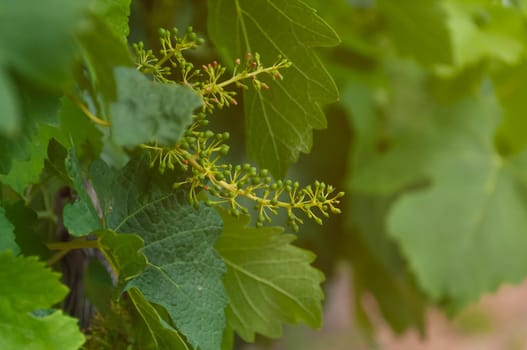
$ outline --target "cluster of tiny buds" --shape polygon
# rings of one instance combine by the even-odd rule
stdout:
[[[254,89],[259,90],[263,89],[267,91],[270,87],[268,83],[264,82],[261,78],[262,74],[270,76],[272,80],[283,80],[283,75],[278,70],[291,67],[291,62],[279,56],[276,62],[271,66],[267,67],[262,64],[259,53],[252,54],[247,52],[244,62],[239,58],[235,60],[234,69],[230,78],[223,80],[222,79],[227,69],[216,61],[202,67],[202,71],[207,78],[200,83],[197,87],[204,100],[204,108],[206,112],[212,110],[216,107],[221,108],[239,104],[235,97],[237,95],[236,91],[226,90],[227,86],[233,85],[239,88],[248,89],[248,86],[243,82],[247,80],[251,81]]]
[[[286,211],[289,224],[296,232],[303,221],[296,213],[302,212],[310,219],[322,225],[322,217],[327,217],[332,213],[341,213],[337,206],[344,193],[335,193],[335,187],[317,181],[312,185],[301,188],[298,182],[279,180],[275,182],[266,169],[259,170],[249,164],[238,165],[222,164],[219,160],[229,152],[229,146],[224,143],[230,136],[228,132],[216,133],[210,130],[200,130],[209,123],[204,114],[215,109],[238,104],[236,91],[225,89],[230,86],[249,90],[248,81],[257,91],[270,89],[270,82],[283,80],[280,70],[291,67],[292,63],[280,55],[272,66],[263,66],[259,53],[247,53],[243,59],[235,59],[232,75],[225,79],[227,69],[216,61],[202,66],[198,69],[183,56],[183,51],[195,48],[204,42],[189,27],[184,35],[180,37],[176,28],[171,31],[161,29],[159,33],[162,47],[159,58],[150,50],[145,50],[142,41],[134,45],[137,58],[137,67],[141,72],[152,75],[155,80],[165,83],[176,83],[173,79],[174,69],[178,67],[180,74],[180,82],[188,86],[203,97],[203,111],[194,116],[194,122],[177,144],[172,147],[162,147],[155,143],[141,145],[150,155],[150,166],[158,168],[161,173],[171,170],[176,170],[185,174],[184,180],[174,183],[174,188],[186,187],[190,204],[198,207],[202,192],[208,193],[205,205],[226,205],[231,215],[238,216],[250,212],[241,202],[242,197],[252,201],[257,212],[256,225],[260,226],[271,221],[271,215],[277,215],[280,210]],[[262,77],[268,77],[266,82]]]
[[[249,89],[244,81],[248,80],[252,82],[252,86],[257,90],[266,90],[270,88],[269,82],[263,81],[261,77],[265,75],[271,77],[270,81],[283,79],[280,69],[289,68],[292,64],[288,59],[279,56],[273,65],[269,66],[262,65],[259,53],[247,53],[244,60],[239,58],[235,60],[231,77],[224,77],[227,69],[216,61],[203,65],[199,69],[185,59],[183,52],[195,48],[203,43],[203,39],[197,37],[191,26],[181,38],[176,27],[172,30],[159,29],[161,48],[158,58],[152,50],[146,50],[142,42],[133,45],[137,59],[137,70],[150,75],[156,80],[165,83],[175,83],[174,74],[179,72],[179,79],[181,83],[191,88],[203,97],[203,112],[210,112],[216,108],[228,107],[232,105],[238,105],[237,92],[226,88],[232,86],[244,89]]]
[[[192,27],[188,27],[184,35],[180,36],[177,28],[173,28],[171,31],[162,28],[159,30],[160,42],[162,47],[159,52],[160,58],[157,57],[152,50],[145,50],[143,42],[139,42],[133,45],[137,61],[137,69],[142,72],[147,74],[151,74],[155,80],[165,83],[173,82],[170,78],[173,74],[173,68],[179,67],[182,73],[189,72],[193,69],[192,63],[186,61],[182,53],[187,50],[193,49],[204,43],[204,39],[198,37]]]
[[[285,210],[288,218],[288,223],[296,232],[303,221],[296,213],[300,212],[317,223],[322,225],[322,217],[327,217],[331,214],[341,213],[338,205],[343,193],[335,193],[335,188],[322,182],[315,181],[314,185],[301,188],[298,182],[278,180],[274,181],[267,169],[259,170],[247,163],[242,165],[221,164],[219,160],[228,153],[229,147],[224,142],[229,139],[229,133],[215,133],[211,130],[201,131],[197,130],[204,117],[197,116],[197,121],[185,134],[182,140],[175,146],[171,148],[166,148],[155,145],[143,145],[143,149],[149,150],[151,157],[150,167],[157,166],[160,172],[176,169],[188,173],[184,180],[174,183],[174,188],[179,188],[183,186],[187,189],[189,202],[193,205],[198,206],[201,200],[200,193],[204,191],[209,194],[204,204],[211,206],[218,205],[228,206],[230,215],[237,216],[244,214],[248,214],[249,210],[241,203],[240,198],[248,199],[254,203],[254,207],[257,212],[256,225],[261,226],[266,222],[271,222],[272,215],[277,215],[280,210]]]

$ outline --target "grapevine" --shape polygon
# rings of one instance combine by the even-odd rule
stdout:
[[[246,198],[253,202],[257,215],[256,224],[259,228],[266,222],[271,222],[272,215],[277,215],[281,209],[287,213],[287,222],[296,232],[304,221],[296,213],[301,212],[310,219],[321,225],[323,217],[329,217],[330,213],[337,214],[341,212],[337,206],[345,193],[336,191],[333,186],[317,181],[312,185],[301,187],[297,181],[287,180],[273,180],[267,169],[259,170],[248,163],[241,165],[224,164],[219,160],[229,152],[229,146],[223,143],[229,139],[229,132],[215,133],[210,130],[200,130],[209,123],[205,115],[215,109],[238,104],[236,99],[237,91],[226,89],[231,85],[244,89],[250,88],[245,81],[249,80],[254,89],[269,89],[269,85],[261,80],[260,76],[268,75],[273,79],[284,79],[279,70],[289,68],[293,63],[280,56],[272,66],[266,67],[262,62],[259,54],[246,53],[243,65],[240,58],[235,60],[232,75],[224,79],[227,69],[216,61],[197,69],[184,58],[183,51],[195,48],[203,43],[189,27],[183,37],[178,37],[178,30],[160,30],[161,49],[159,58],[150,50],[145,50],[143,42],[134,44],[137,60],[137,69],[146,74],[151,74],[155,80],[165,83],[178,83],[170,78],[178,67],[184,84],[202,96],[203,100],[202,111],[194,116],[194,122],[181,141],[171,147],[163,147],[155,143],[140,146],[150,154],[150,167],[156,166],[162,174],[168,169],[184,171],[187,175],[186,180],[174,182],[174,189],[186,185],[188,189],[188,199],[191,204],[198,205],[201,190],[208,192],[209,196],[204,203],[208,205],[226,205],[230,214],[234,216],[248,214],[249,210],[240,202],[240,198]]]

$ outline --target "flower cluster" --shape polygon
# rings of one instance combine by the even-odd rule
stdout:
[[[186,32],[181,38],[178,34],[178,30],[176,27],[171,31],[164,29],[160,29],[159,34],[162,48],[159,53],[160,57],[156,56],[152,50],[144,48],[144,42],[139,42],[133,45],[135,53],[137,69],[146,74],[151,74],[153,78],[157,81],[165,83],[170,83],[174,82],[171,78],[175,69],[179,69],[183,72],[190,72],[194,68],[192,63],[186,61],[183,52],[187,50],[193,49],[204,43],[204,39],[198,38],[192,27],[188,27]]]
[[[288,223],[296,232],[303,221],[298,215],[300,212],[322,225],[322,217],[327,217],[332,213],[340,213],[339,205],[343,192],[336,193],[334,187],[317,181],[312,185],[301,187],[298,182],[279,180],[275,182],[266,169],[259,170],[248,164],[239,165],[223,164],[220,159],[228,153],[230,147],[224,143],[229,139],[229,133],[216,133],[210,130],[202,130],[208,123],[205,114],[216,109],[238,104],[236,99],[237,91],[226,89],[230,86],[246,89],[266,90],[270,87],[261,77],[266,76],[273,80],[283,80],[280,70],[291,67],[291,62],[280,56],[270,68],[263,65],[258,54],[247,53],[243,59],[236,59],[233,66],[232,75],[226,78],[227,69],[216,61],[198,68],[187,62],[182,53],[186,50],[192,49],[203,43],[189,27],[183,37],[179,37],[176,29],[170,31],[160,30],[161,49],[159,58],[150,50],[145,50],[142,42],[135,45],[137,60],[137,68],[144,73],[152,75],[153,79],[165,83],[178,83],[173,79],[174,69],[179,69],[182,83],[190,87],[202,96],[204,103],[202,112],[194,116],[194,123],[186,132],[182,140],[172,147],[162,147],[156,144],[145,144],[141,146],[150,154],[150,166],[158,168],[161,173],[171,169],[184,173],[184,180],[174,183],[175,189],[183,186],[187,189],[189,202],[197,207],[202,193],[209,193],[204,202],[208,205],[226,205],[231,215],[238,216],[249,212],[242,202],[242,198],[251,200],[257,213],[256,225],[261,226],[281,211],[286,211]]]
[[[209,130],[203,131],[191,128],[186,133],[182,141],[172,148],[167,148],[156,145],[142,145],[145,149],[149,151],[151,158],[150,166],[157,166],[160,171],[164,172],[168,169],[175,169],[186,172],[185,180],[174,183],[175,189],[186,185],[188,192],[188,200],[194,205],[198,205],[199,201],[198,194],[205,190],[209,195],[204,204],[211,205],[225,205],[229,207],[229,214],[236,216],[248,213],[248,209],[241,203],[241,198],[246,198],[253,202],[258,214],[256,222],[257,226],[262,226],[264,222],[270,222],[272,215],[277,215],[280,210],[285,210],[288,218],[288,223],[296,232],[303,221],[297,214],[301,212],[310,219],[322,225],[322,217],[328,217],[330,213],[340,213],[339,205],[343,192],[335,193],[335,187],[317,181],[313,184],[301,188],[298,182],[278,180],[274,181],[266,169],[259,170],[249,164],[237,165],[223,164],[219,161],[229,151],[229,147],[223,142],[229,139],[229,133],[215,133]]]
[[[181,83],[190,87],[203,97],[203,112],[210,112],[217,108],[227,107],[239,104],[236,99],[237,91],[226,89],[231,86],[246,89],[250,88],[244,81],[248,80],[256,90],[269,89],[269,85],[260,79],[265,74],[273,80],[279,80],[283,79],[280,69],[288,68],[292,65],[290,61],[280,56],[271,66],[267,67],[262,64],[259,54],[246,53],[244,60],[239,58],[235,60],[231,77],[225,77],[227,69],[216,61],[198,68],[184,58],[183,52],[197,47],[203,43],[202,39],[197,37],[190,26],[181,38],[176,28],[171,31],[160,29],[160,40],[162,48],[159,53],[159,58],[150,50],[146,50],[142,42],[133,45],[137,60],[137,69],[146,74],[151,74],[156,81],[167,83],[177,83],[173,78],[175,70],[179,69]]]

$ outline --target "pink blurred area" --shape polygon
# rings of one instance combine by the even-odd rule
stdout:
[[[429,309],[426,316],[426,338],[421,338],[417,331],[411,330],[402,335],[395,334],[381,317],[374,299],[367,296],[361,300],[374,326],[373,338],[369,340],[354,319],[354,310],[351,268],[341,264],[326,293],[326,297],[324,327],[319,330],[311,330],[305,327],[286,327],[284,338],[268,346],[254,345],[245,347],[244,350],[260,350],[264,349],[281,350],[368,350],[372,349],[407,350],[527,350],[527,281],[517,286],[504,285],[495,294],[483,296],[480,301],[468,307],[454,318],[449,319],[437,309]]]

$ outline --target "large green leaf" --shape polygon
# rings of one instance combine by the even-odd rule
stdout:
[[[282,227],[248,228],[249,217],[243,216],[237,219],[224,214],[223,218],[225,226],[223,233],[215,246],[226,262],[228,269],[223,281],[230,301],[226,311],[228,325],[247,341],[254,341],[256,332],[269,337],[279,337],[282,333],[282,322],[294,323],[303,322],[313,327],[320,327],[322,321],[321,302],[323,295],[320,285],[324,278],[322,273],[309,265],[315,258],[313,253],[296,247],[290,244],[295,239],[294,235],[282,234]]]
[[[129,286],[138,287],[148,300],[162,306],[167,310],[178,329],[185,335],[191,344],[204,350],[220,349],[225,322],[224,310],[227,300],[221,281],[225,268],[222,260],[213,247],[222,230],[222,221],[214,209],[205,207],[197,210],[187,203],[185,198],[179,199],[172,195],[164,193],[154,193],[139,212],[120,226],[119,230],[138,233],[145,241],[144,252],[148,259],[148,265],[142,274],[130,282]]]
[[[422,1],[404,0],[395,1],[387,0],[380,0],[378,3],[388,22],[388,33],[395,45],[403,55],[408,55],[425,64],[450,63],[452,59],[451,44],[449,33],[446,22],[447,18],[441,6],[441,0],[426,0]]]
[[[216,46],[226,59],[232,62],[238,57],[244,57],[249,52],[259,52],[267,66],[280,55],[287,58],[293,62],[293,66],[283,73],[284,80],[266,80],[271,89],[265,91],[249,89],[244,92],[244,101],[246,120],[247,144],[249,156],[257,160],[261,166],[269,169],[276,177],[283,177],[289,165],[297,160],[300,152],[309,153],[312,143],[312,129],[326,128],[326,120],[321,108],[325,104],[337,101],[338,94],[335,84],[316,55],[313,48],[321,46],[333,46],[339,44],[339,38],[332,28],[318,16],[314,10],[300,0],[256,0],[250,1],[228,0],[209,0],[208,31]]]
[[[86,7],[86,1],[52,0],[48,2],[37,2],[28,0],[0,3],[0,83],[2,87],[2,120],[0,129],[0,173],[7,174],[10,169],[12,159],[25,160],[30,158],[29,149],[30,141],[37,130],[36,122],[50,122],[49,116],[55,117],[57,113],[49,113],[50,109],[57,99],[56,94],[61,92],[70,81],[73,61],[75,54],[74,35],[83,21],[83,13]],[[34,178],[34,170],[28,173]]]
[[[90,168],[90,176],[99,204],[104,228],[109,229],[121,234],[136,233],[144,240],[145,245],[141,251],[148,259],[146,270],[128,283],[128,288],[137,287],[148,301],[161,305],[166,309],[175,325],[191,344],[205,350],[219,348],[225,326],[224,308],[227,302],[221,279],[225,269],[222,259],[215,251],[213,246],[222,229],[221,217],[212,209],[205,207],[195,208],[189,205],[186,199],[179,193],[175,193],[155,171],[151,171],[146,160],[135,159],[119,172],[111,169],[102,161],[95,161]],[[83,223],[70,220],[67,226],[69,230],[86,234],[90,232]],[[93,222],[98,218],[97,213],[90,213],[90,198],[82,198],[73,205],[79,204],[79,208],[87,206],[86,212]],[[122,259],[119,265],[135,267],[135,263],[131,265],[125,260],[127,254],[118,254]],[[84,184],[76,182],[77,192],[82,193]],[[102,243],[110,239],[102,234]],[[66,225],[66,210],[63,218]]]
[[[423,289],[436,300],[446,299],[451,301],[455,309],[479,297],[482,292],[495,290],[502,282],[518,282],[527,275],[527,261],[520,242],[525,242],[523,228],[527,223],[527,219],[523,213],[527,210],[526,185],[527,155],[523,153],[512,158],[503,158],[494,147],[493,136],[501,115],[497,102],[486,93],[479,97],[468,97],[450,105],[431,107],[428,116],[423,116],[421,127],[404,134],[394,148],[384,155],[372,160],[374,164],[362,169],[362,184],[355,183],[354,189],[384,193],[415,184],[419,179],[430,181],[424,189],[408,193],[395,202],[388,220],[388,231],[396,239]],[[374,185],[383,181],[380,175],[372,176],[370,185],[366,179],[374,171],[384,171],[386,176],[398,176],[405,173],[405,179],[391,189]]]
[[[0,207],[0,252],[7,250],[11,250],[14,254],[18,254],[19,248],[15,240],[14,227],[11,222],[7,219],[5,215],[5,211],[3,207]]]
[[[53,311],[49,314],[44,316],[37,316],[34,312],[49,308],[54,304],[60,301],[67,293],[67,288],[59,282],[60,276],[48,268],[36,259],[31,257],[15,257],[9,252],[0,253],[0,293],[1,297],[0,302],[0,349],[20,349],[24,348],[45,349],[77,349],[84,343],[84,337],[78,328],[76,319],[63,315],[61,311]]]
[[[115,72],[117,84],[118,100],[111,105],[112,125],[112,136],[117,145],[133,147],[146,142],[157,142],[163,145],[172,145],[182,137],[185,130],[192,123],[192,112],[202,104],[201,97],[194,92],[190,88],[174,84],[163,84],[149,80],[135,69],[131,68],[117,68]]]

